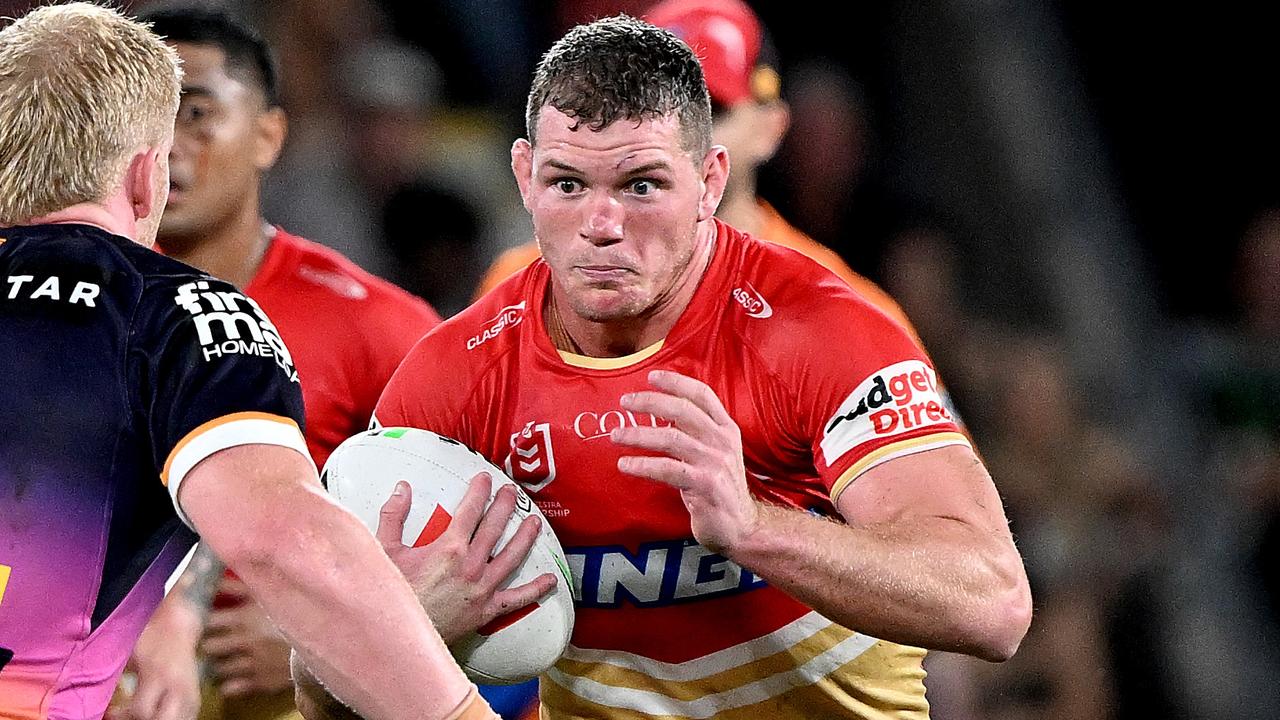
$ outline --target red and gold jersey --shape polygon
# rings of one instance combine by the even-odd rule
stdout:
[[[388,379],[413,345],[441,319],[428,303],[388,282],[368,273],[334,250],[277,229],[262,264],[245,291],[271,316],[294,356],[302,386],[305,408],[307,446],[318,467],[322,467],[332,450],[344,440],[366,428],[375,405]]]
[[[837,625],[733,562],[695,543],[678,490],[616,470],[620,449],[607,438],[615,426],[661,424],[663,420],[622,410],[621,395],[647,388],[647,372],[661,367],[695,377],[711,386],[741,429],[749,486],[762,499],[833,517],[835,499],[867,469],[904,455],[965,442],[940,398],[932,366],[905,331],[823,267],[793,251],[751,238],[717,221],[716,253],[689,306],[664,340],[629,357],[602,359],[567,354],[552,346],[541,318],[550,269],[539,260],[423,339],[393,377],[375,413],[380,424],[422,427],[453,436],[504,468],[533,495],[565,547],[573,575],[577,618],[570,649],[542,680],[543,713],[549,718],[926,718],[921,650],[884,642]]]

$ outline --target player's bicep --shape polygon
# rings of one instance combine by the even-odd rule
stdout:
[[[862,527],[889,524],[919,518],[949,518],[983,531],[1008,533],[1008,527],[1000,498],[988,472],[968,445],[950,445],[893,459],[867,470],[836,499],[836,507],[849,524]]]
[[[270,525],[285,520],[271,517],[280,508],[294,507],[300,498],[311,493],[322,493],[313,464],[304,448],[271,444],[242,444],[224,448],[206,456],[187,472],[175,496],[176,502],[191,524],[218,556],[234,554],[231,550],[241,545],[253,545],[254,533],[271,531]],[[226,518],[236,518],[236,523],[225,523]]]

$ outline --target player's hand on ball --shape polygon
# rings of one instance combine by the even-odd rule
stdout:
[[[665,457],[625,455],[618,460],[619,471],[665,483],[677,488],[691,516],[693,535],[702,545],[717,551],[728,551],[753,530],[758,521],[759,508],[747,487],[740,430],[711,388],[696,379],[673,372],[657,370],[649,373],[648,379],[654,390],[631,393],[621,396],[621,408],[637,413],[650,413],[671,423],[669,427],[628,426],[615,429],[611,434],[612,441],[619,445],[659,453]]]
[[[516,494],[512,486],[500,488],[487,512],[485,506],[490,494],[493,479],[486,473],[481,473],[472,480],[446,530],[436,539],[421,547],[405,546],[402,541],[405,522],[412,500],[412,491],[408,483],[401,481],[382,508],[376,536],[389,556],[406,576],[446,644],[451,644],[496,618],[537,601],[556,586],[555,576],[546,573],[523,585],[500,590],[506,580],[526,558],[537,537],[541,522],[535,515],[526,518],[506,546],[494,554],[505,528],[515,509]]]

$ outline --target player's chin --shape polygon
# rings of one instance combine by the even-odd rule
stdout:
[[[647,305],[644,296],[633,288],[603,287],[584,288],[577,296],[572,304],[576,313],[582,318],[595,322],[606,322],[630,319],[640,316]]]

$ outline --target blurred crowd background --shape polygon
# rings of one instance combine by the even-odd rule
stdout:
[[[1001,666],[935,653],[927,663],[935,719],[1280,718],[1280,112],[1270,97],[1280,75],[1269,8],[1228,2],[1184,11],[1148,3],[928,0],[829,4],[755,0],[776,50],[793,130],[761,178],[761,193],[788,219],[887,288],[913,318],[1001,490],[1032,577],[1037,617],[1019,655]],[[271,39],[279,58],[291,138],[266,187],[266,217],[297,233],[337,248],[367,268],[428,299],[446,317],[464,307],[492,257],[532,236],[508,168],[510,142],[523,134],[524,103],[533,64],[554,39],[576,22],[623,11],[642,16],[646,0],[226,0]],[[18,14],[33,2],[0,2],[4,14]]]

